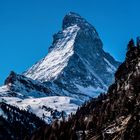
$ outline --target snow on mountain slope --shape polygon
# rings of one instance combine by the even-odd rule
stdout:
[[[68,118],[68,116],[72,113],[76,112],[77,109],[83,102],[79,100],[73,99],[75,98],[60,96],[53,96],[51,97],[35,98],[21,99],[17,97],[1,97],[0,100],[1,101],[9,104],[13,106],[15,106],[21,109],[22,110],[26,110],[33,113],[34,114],[40,118],[46,121],[46,123],[50,124],[53,120],[57,119],[61,119],[60,120]],[[3,113],[4,112],[0,111],[0,115],[3,115]]]
[[[108,86],[113,82],[114,78],[114,74],[116,70],[120,63],[116,61],[107,53],[103,51],[103,45],[95,28],[83,18],[79,15],[75,13],[70,12],[69,14],[64,17],[62,28],[63,30],[54,35],[54,39],[52,45],[49,49],[48,55],[36,64],[31,67],[28,71],[24,73],[25,76],[30,78],[34,80],[37,80],[49,87],[53,92],[57,91],[60,96],[68,96],[82,99],[86,100],[90,98],[91,92],[93,92],[92,97],[95,96],[101,92],[105,92]],[[85,94],[85,90],[81,91],[81,89],[86,89],[90,88],[91,89],[89,93],[87,91]]]
[[[7,85],[0,87],[0,97],[3,96],[7,96],[8,94],[7,93],[8,89]]]
[[[46,81],[48,81],[52,79],[56,79],[57,77],[67,65],[69,59],[73,54],[74,53],[73,50],[74,41],[77,33],[79,29],[79,27],[75,25],[73,26],[68,28],[61,33],[59,33],[59,36],[61,36],[61,39],[58,39],[55,44],[56,47],[54,48],[52,52],[48,54],[45,58],[35,65],[30,69],[29,70],[25,75],[26,76],[30,77],[35,80]]]

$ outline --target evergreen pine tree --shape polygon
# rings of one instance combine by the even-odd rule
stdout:
[[[136,42],[137,40],[137,47],[140,48],[140,37],[137,37]]]
[[[132,39],[131,39],[128,44],[127,47],[127,49],[128,51],[135,46],[134,40]]]

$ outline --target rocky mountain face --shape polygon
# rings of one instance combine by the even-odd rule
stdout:
[[[77,110],[76,114],[70,117],[68,121],[54,122],[50,127],[46,126],[42,127],[37,131],[33,135],[30,139],[35,140],[65,140],[65,139],[70,140],[140,140],[140,81],[140,45],[135,46],[131,40],[128,46],[128,51],[126,55],[126,60],[120,66],[115,74],[115,82],[109,88],[107,94],[102,94],[96,98],[84,104],[82,107]]]
[[[37,80],[47,85],[52,91],[56,92],[60,95],[70,96],[76,98],[87,99],[91,97],[96,96],[101,92],[106,91],[108,86],[113,82],[115,72],[120,63],[114,60],[108,53],[104,52],[102,42],[95,28],[79,15],[75,13],[70,13],[64,17],[62,28],[63,30],[54,35],[53,43],[49,50],[48,55],[32,67],[26,72],[24,74],[25,76],[30,78],[34,80]]]
[[[13,96],[17,96],[22,98],[33,97],[43,97],[55,95],[72,97],[83,100],[86,100],[95,96],[102,92],[106,91],[108,86],[113,82],[115,72],[120,63],[116,61],[107,53],[103,51],[103,46],[98,34],[94,27],[79,15],[75,13],[70,13],[64,17],[62,28],[63,30],[54,35],[54,39],[52,45],[49,49],[48,55],[40,61],[34,65],[26,72],[22,75],[17,74],[13,71],[6,80],[5,84],[8,88],[7,92]]]
[[[39,127],[41,123],[36,125],[36,121],[32,122],[30,115],[35,118],[34,114],[41,119],[39,122],[43,120],[43,124],[44,123],[50,124],[56,120],[67,120],[71,114],[76,112],[77,108],[82,105],[85,101],[90,99],[96,96],[100,93],[106,91],[108,87],[114,80],[114,74],[120,63],[114,60],[114,58],[104,51],[102,42],[95,28],[83,18],[79,15],[71,12],[65,16],[63,21],[62,30],[53,36],[53,42],[50,48],[47,56],[34,65],[28,70],[22,74],[18,74],[12,71],[5,81],[5,85],[0,88],[0,102],[1,106],[6,108],[7,117],[5,118],[4,110],[0,107],[0,119],[2,126],[2,130],[4,133],[0,134],[0,139],[3,138],[4,140],[4,134],[9,134],[7,139],[10,139],[10,134],[12,139],[23,139],[20,137],[21,133],[31,135],[29,134],[34,130],[33,127],[35,128]],[[10,132],[17,127],[18,124],[18,127],[28,128],[24,130],[27,131],[32,130],[28,133],[23,133],[24,129],[19,129],[16,134]],[[27,116],[29,124],[32,123],[29,127],[25,119]],[[28,116],[25,112],[29,113]],[[21,112],[24,110],[24,113]],[[6,128],[3,126],[6,125]],[[23,124],[27,124],[24,126]]]

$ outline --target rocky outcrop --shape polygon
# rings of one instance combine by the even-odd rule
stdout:
[[[8,77],[5,81],[5,86],[7,87],[7,91],[6,92],[8,93],[7,96],[9,95],[10,96],[22,98],[35,97],[37,98],[38,97],[50,96],[53,95],[53,94],[49,88],[48,88],[38,81],[33,80],[22,75],[16,74],[16,73],[12,71]]]

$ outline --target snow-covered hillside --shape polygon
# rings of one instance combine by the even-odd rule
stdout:
[[[0,102],[4,102],[11,105],[15,106],[21,109],[22,110],[26,110],[34,114],[45,121],[46,121],[46,123],[50,124],[53,120],[58,119],[67,119],[70,114],[76,112],[77,109],[83,102],[79,100],[70,97],[58,96],[54,96],[50,97],[34,98],[21,99],[17,97],[2,97],[0,98]],[[0,115],[3,115],[3,113],[4,112],[0,111]]]

